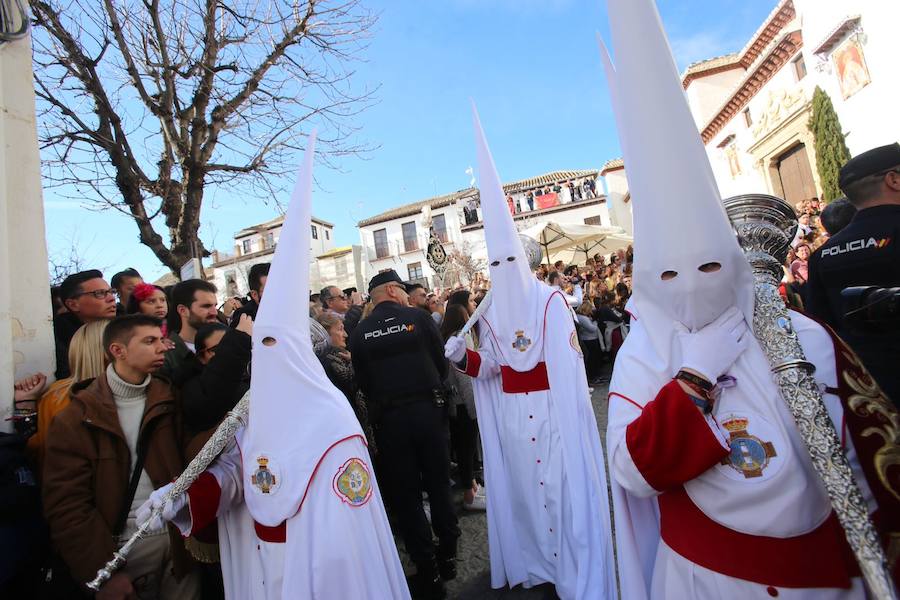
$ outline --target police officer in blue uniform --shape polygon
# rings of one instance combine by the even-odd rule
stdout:
[[[851,222],[810,257],[806,308],[810,313],[830,324],[858,355],[887,396],[895,403],[900,403],[900,325],[890,307],[899,305],[897,290],[890,289],[900,287],[900,170],[900,144],[894,143],[867,151],[851,159],[840,171],[839,185],[857,211]],[[846,300],[844,290],[857,286],[877,287],[877,296],[856,295],[865,308],[848,315],[847,310],[853,303]]]
[[[456,577],[455,563],[457,540],[460,534],[451,496],[445,402],[443,383],[448,374],[448,364],[444,356],[443,343],[435,322],[427,312],[408,306],[407,286],[392,269],[374,276],[369,284],[369,294],[376,308],[353,330],[349,344],[357,382],[370,403],[370,418],[373,423],[380,456],[379,466],[380,488],[395,516],[408,553],[418,569],[412,587],[414,598],[445,598],[444,581]],[[431,508],[431,527],[426,517],[422,501],[422,489],[427,492]],[[440,542],[435,550],[432,536],[432,527]]]

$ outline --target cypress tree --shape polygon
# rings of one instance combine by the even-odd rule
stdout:
[[[814,136],[814,140],[817,169],[823,189],[823,202],[829,202],[843,195],[838,184],[839,170],[850,158],[850,154],[845,142],[838,116],[827,93],[817,86],[813,98],[812,115],[808,125]]]

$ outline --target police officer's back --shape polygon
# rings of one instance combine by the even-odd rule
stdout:
[[[427,311],[407,306],[405,286],[397,274],[391,270],[375,276],[369,284],[370,297],[376,305],[369,317],[360,322],[351,335],[349,346],[358,384],[370,403],[370,419],[373,423],[381,460],[379,475],[383,480],[381,490],[395,514],[407,551],[418,569],[413,588],[413,595],[424,598],[444,598],[443,580],[455,578],[456,547],[459,531],[451,500],[448,447],[442,382],[446,379],[448,367],[443,350],[443,343],[435,322]],[[435,551],[431,529],[423,509],[421,492],[423,488],[428,493],[433,529],[439,539],[439,546]]]
[[[877,322],[877,316],[864,314],[849,318],[845,317],[846,307],[841,291],[853,286],[876,286],[882,288],[894,288],[900,285],[900,179],[900,144],[895,143],[868,151],[853,158],[840,171],[840,186],[858,211],[851,222],[810,257],[806,310],[832,326],[853,349],[890,399],[900,403],[900,330]]]
[[[447,362],[443,353],[443,343],[436,325],[430,314],[420,309],[385,300],[376,305],[369,317],[360,323],[351,336],[349,343],[358,383],[370,401],[385,407],[401,406],[417,400],[432,399],[434,391],[441,389],[441,383],[447,376]],[[398,292],[404,287],[401,283],[389,282],[388,287],[398,286]]]

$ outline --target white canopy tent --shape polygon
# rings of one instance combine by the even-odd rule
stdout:
[[[550,221],[542,221],[526,229],[520,233],[535,239],[541,247],[545,257],[550,263],[561,260],[567,264],[583,263],[596,254],[608,254],[624,248],[633,243],[633,239],[622,227],[561,223]]]

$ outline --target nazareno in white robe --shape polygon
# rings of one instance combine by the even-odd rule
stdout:
[[[199,529],[215,515],[218,519],[219,549],[227,600],[361,599],[376,600],[410,599],[408,588],[363,437],[354,436],[334,444],[318,463],[299,511],[287,521],[283,532],[285,542],[264,541],[243,499],[245,487],[242,483],[241,431],[236,435],[237,442],[220,455],[188,492],[189,506],[173,521],[186,536],[195,524]],[[364,503],[352,503],[336,489],[335,478],[354,458],[369,470],[370,495]]]
[[[473,376],[478,420],[483,445],[492,588],[522,584],[526,588],[550,581],[562,600],[616,598],[616,582],[604,459],[571,310],[562,295],[535,280],[528,301],[543,314],[532,321],[544,330],[524,333],[535,340],[526,352],[539,354],[534,361],[545,363],[549,389],[520,393],[504,393],[500,366],[509,365],[501,340],[514,338],[513,331],[503,335],[492,330],[491,312],[503,309],[493,304],[480,322],[480,351],[467,351],[466,372]]]
[[[648,461],[635,440],[633,448],[627,441],[628,426],[641,416],[679,369],[678,342],[673,339],[671,356],[661,358],[650,342],[639,314],[634,314],[630,334],[619,353],[610,389],[607,441],[615,519],[617,554],[622,597],[630,600],[746,598],[771,597],[814,600],[865,599],[861,577],[851,577],[849,588],[781,586],[773,581],[784,574],[760,575],[761,581],[749,581],[706,568],[675,551],[660,537],[660,491],[649,484],[638,464],[678,465],[687,461],[692,450],[685,443],[669,450],[657,445],[664,455]],[[728,372],[738,380],[736,387],[723,390],[706,422],[713,437],[727,449],[729,432],[724,428],[733,418],[748,419],[746,431],[758,441],[771,446],[763,473],[745,477],[725,460],[683,484],[684,493],[714,527],[721,526],[748,540],[726,551],[723,566],[738,564],[750,565],[763,559],[774,559],[778,564],[796,558],[778,547],[779,540],[812,532],[822,526],[832,511],[826,493],[812,467],[788,409],[781,399],[761,347],[755,339]],[[831,338],[821,326],[801,314],[792,311],[791,319],[807,358],[816,366],[815,378],[821,387],[837,388],[834,348]],[[875,504],[856,457],[851,438],[844,429],[840,397],[827,392],[823,396],[831,418],[841,437],[853,470],[872,511]],[[696,529],[689,549],[704,556],[708,537]],[[681,419],[671,418],[663,426],[673,431],[685,427]],[[817,549],[808,554],[825,569],[826,559]],[[763,556],[753,540],[760,540],[773,551]],[[740,443],[731,445],[732,456],[743,449]]]

